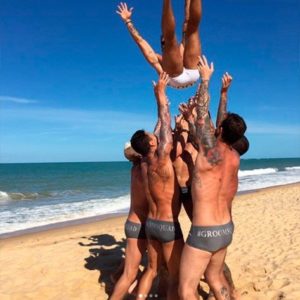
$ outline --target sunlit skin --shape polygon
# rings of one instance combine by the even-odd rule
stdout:
[[[228,223],[231,219],[231,205],[233,198],[236,193],[238,184],[238,172],[240,160],[239,154],[230,146],[223,142],[220,135],[216,138],[212,129],[212,123],[208,112],[210,99],[208,91],[209,81],[214,70],[213,64],[209,64],[204,56],[200,58],[199,71],[201,75],[202,81],[198,90],[198,95],[196,101],[197,118],[196,122],[197,136],[199,148],[194,170],[192,186],[192,192],[194,208],[192,224],[196,226],[214,226]],[[204,274],[217,300],[221,300],[230,299],[230,289],[223,273],[223,265],[226,254],[226,248],[223,248],[213,253],[192,247],[186,244],[183,251],[180,269],[180,294],[182,299],[199,299],[196,291],[199,280]]]
[[[156,53],[145,39],[140,35],[138,31],[134,26],[131,18],[133,12],[133,8],[128,8],[127,4],[122,2],[118,6],[117,12],[126,25],[129,32],[141,51],[143,55],[148,62],[156,71],[159,74],[166,71],[172,78],[182,73],[184,68],[197,70],[198,56],[201,55],[201,44],[199,34],[199,25],[202,14],[202,4],[201,0],[185,0],[185,19],[183,25],[183,38],[181,43],[177,42],[175,31],[175,20],[171,0],[163,0],[162,22],[161,23],[162,26],[163,44],[162,54]]]
[[[169,77],[166,73],[162,73],[159,77],[158,83],[154,83],[154,90],[158,109],[159,125],[156,127],[155,134],[148,132],[150,150],[145,159],[147,163],[147,170],[143,173],[146,178],[151,198],[148,217],[154,220],[173,222],[177,222],[181,206],[179,199],[179,188],[170,156],[173,144],[171,125],[171,119],[169,109],[169,104],[165,92]],[[168,270],[168,276],[167,299],[174,300],[179,299],[178,292],[179,268],[179,264],[181,253],[183,246],[183,240],[179,239],[170,242],[162,243],[157,240],[148,239],[148,244],[149,262],[147,269],[140,282],[138,290],[138,296],[148,294],[151,287],[149,283],[151,279],[156,276],[163,258]]]
[[[142,174],[142,167],[143,163],[140,155],[135,152],[130,146],[124,150],[124,154],[127,159],[132,162],[131,175],[131,197],[130,208],[128,216],[128,220],[137,223],[145,224],[148,212],[148,202],[146,196]],[[113,292],[109,300],[120,300],[124,298],[135,279],[138,273],[140,264],[142,257],[146,250],[147,246],[147,240],[145,239],[127,238],[125,253],[125,261],[123,267],[123,273],[115,284]]]
[[[189,142],[188,138],[189,134],[189,126],[188,122],[184,119],[181,114],[175,118],[174,146],[172,153],[172,158],[176,176],[178,183],[181,188],[191,188],[193,170],[195,161],[196,160],[197,152],[193,145]],[[182,202],[183,206],[190,220],[192,220],[193,206],[191,195],[189,198]]]

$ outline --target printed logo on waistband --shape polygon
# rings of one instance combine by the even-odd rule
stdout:
[[[201,230],[197,231],[197,236],[200,237],[220,237],[225,235],[229,235],[232,234],[232,230],[227,228],[228,229],[212,230]]]

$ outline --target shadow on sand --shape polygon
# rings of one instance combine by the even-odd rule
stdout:
[[[107,234],[100,235],[96,235],[88,237],[81,237],[88,241],[85,243],[79,242],[78,245],[85,247],[89,247],[90,256],[85,259],[85,267],[89,270],[98,270],[100,274],[98,281],[100,285],[104,288],[108,298],[111,294],[113,290],[114,284],[111,280],[111,276],[115,275],[117,277],[121,275],[123,269],[122,268],[126,244],[126,239],[122,239],[121,241],[117,241],[114,236]],[[206,300],[208,296],[206,292],[201,289],[197,289],[201,299]],[[144,258],[141,263],[141,266],[144,267],[147,265],[147,260]],[[135,299],[133,296],[129,296],[125,299]],[[166,298],[159,297],[155,299],[161,300]]]
[[[124,252],[126,245],[126,240],[117,241],[114,236],[107,234],[103,234],[101,235],[96,235],[88,237],[82,237],[87,240],[87,243],[78,242],[80,246],[89,247],[90,256],[84,259],[86,260],[85,267],[89,270],[96,270],[100,271],[100,275],[98,281],[105,289],[108,298],[111,293],[113,288],[113,284],[110,278],[111,275],[117,272],[118,269],[123,260]]]

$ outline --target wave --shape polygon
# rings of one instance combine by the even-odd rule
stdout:
[[[71,196],[81,193],[81,191],[75,190],[65,190],[67,191],[54,192],[56,191],[48,192],[10,192],[0,191],[0,201],[19,200],[32,200],[48,198],[59,198]]]
[[[45,225],[66,221],[109,214],[112,213],[123,212],[128,211],[130,203],[130,195],[129,194],[116,198],[92,199],[82,202],[52,204],[34,207],[21,207],[14,210],[8,210],[0,212],[0,223],[1,225],[0,234]]]
[[[270,174],[278,172],[278,169],[276,168],[265,168],[263,169],[244,170],[239,170],[238,175],[239,177],[252,176],[259,175]]]
[[[0,192],[0,200],[9,200],[10,198],[8,194],[8,193],[1,191]]]
[[[285,170],[287,171],[300,170],[300,166],[296,166],[292,167],[286,167]]]

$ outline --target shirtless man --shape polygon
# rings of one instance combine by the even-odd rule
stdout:
[[[208,112],[209,104],[208,84],[213,71],[213,64],[209,65],[204,55],[200,60],[199,69],[202,80],[196,100],[197,119],[196,126],[199,149],[195,165],[192,186],[192,190],[194,209],[192,225],[182,255],[180,266],[180,283],[179,292],[182,299],[198,299],[197,286],[200,278],[204,275],[217,300],[230,300],[230,289],[223,272],[223,267],[227,248],[232,241],[233,227],[231,216],[231,205],[233,198],[237,191],[238,181],[238,172],[240,160],[239,154],[230,146],[242,137],[246,129],[246,125],[243,119],[235,114],[228,114],[221,124],[219,135],[215,138],[215,132]]]
[[[184,118],[182,114],[181,114],[175,118],[174,144],[172,155],[172,159],[175,172],[180,189],[180,200],[183,205],[186,212],[190,220],[192,221],[193,207],[191,191],[191,186],[193,169],[197,154],[197,151],[191,141],[188,122]]]
[[[197,152],[198,147],[195,143],[195,132],[196,134],[195,121],[196,117],[195,112],[194,100],[197,95],[189,99],[188,103],[181,103],[179,106],[179,110],[186,122],[184,127],[189,128],[187,134],[185,129],[181,129],[182,132],[180,142],[184,141],[185,133],[188,136],[185,150],[183,153],[183,160],[180,156],[173,162],[180,187],[182,187],[181,182],[187,182],[189,187],[191,186],[192,176],[198,150]],[[219,122],[226,117],[227,111],[227,94],[232,78],[227,72],[222,78],[222,83],[221,94],[218,113],[218,126],[220,126]],[[238,300],[240,298],[233,281],[229,267],[228,267],[224,261],[224,275],[229,283],[231,296],[233,300]],[[191,188],[189,188],[186,193],[181,193],[184,207],[191,221],[192,221],[193,207],[191,192]],[[244,136],[231,146],[242,156],[248,149],[249,144],[247,138]],[[208,300],[215,300],[212,290],[210,290]],[[182,125],[178,127],[182,128]]]
[[[202,14],[202,4],[201,0],[185,0],[185,19],[183,27],[183,41],[179,44],[177,41],[175,31],[175,20],[171,2],[171,0],[163,0],[162,25],[162,36],[161,40],[162,46],[162,55],[156,53],[148,43],[148,42],[143,39],[135,28],[131,19],[133,8],[128,9],[127,4],[121,2],[118,6],[117,14],[121,17],[134,40],[137,44],[148,63],[160,74],[164,71],[170,75],[169,85],[174,88],[185,88],[194,84],[199,78],[199,74],[197,66],[198,60],[198,56],[201,55],[201,44],[199,34],[199,26]]]
[[[157,271],[157,266],[160,266],[162,257],[164,259],[169,273],[168,281],[167,296],[167,300],[174,300],[179,299],[178,292],[179,268],[179,263],[183,246],[183,238],[178,218],[181,206],[179,200],[179,187],[177,183],[170,155],[173,143],[172,139],[171,120],[168,101],[165,92],[169,77],[165,72],[161,73],[158,81],[154,88],[158,109],[158,117],[160,121],[159,132],[158,136],[152,133],[141,130],[137,131],[131,138],[131,144],[135,151],[142,155],[145,159],[147,163],[147,173],[148,185],[152,200],[150,204],[148,218],[146,222],[146,233],[148,240],[149,264],[145,274],[152,272],[151,267]],[[139,299],[147,297],[147,291],[141,293],[139,288]],[[139,284],[142,285],[142,279]]]
[[[143,164],[141,155],[134,151],[130,144],[126,144],[124,151],[124,154],[127,159],[132,162],[131,175],[131,199],[129,215],[125,224],[125,233],[127,240],[125,255],[125,260],[123,273],[115,285],[114,290],[109,300],[122,300],[127,293],[129,288],[136,278],[139,270],[139,267],[142,257],[146,250],[147,246],[147,241],[145,231],[145,224],[148,213],[148,203],[146,197],[142,175],[142,170]]]

